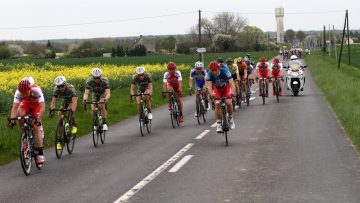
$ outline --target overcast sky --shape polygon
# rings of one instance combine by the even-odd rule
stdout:
[[[335,25],[335,29],[342,29],[344,24],[345,10],[349,9],[349,17],[350,29],[360,29],[360,0],[299,0],[250,0],[246,1],[240,0],[224,0],[220,1],[208,0],[92,0],[62,0],[58,1],[46,0],[0,0],[0,40],[13,40],[17,39],[28,40],[74,38],[112,37],[125,36],[152,35],[183,34],[188,33],[190,27],[196,24],[198,19],[197,10],[202,10],[202,16],[210,19],[219,12],[225,11],[237,13],[248,20],[249,25],[258,27],[264,31],[276,31],[275,8],[282,6],[285,10],[284,23],[284,29],[305,30],[321,30],[324,25]]]

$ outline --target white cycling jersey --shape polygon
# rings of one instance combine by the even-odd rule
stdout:
[[[25,96],[20,93],[19,90],[16,90],[14,97],[13,103],[19,103],[24,99],[29,100],[31,102],[38,103],[45,102],[45,99],[42,91],[40,87],[36,86],[31,86],[30,94],[29,96]]]

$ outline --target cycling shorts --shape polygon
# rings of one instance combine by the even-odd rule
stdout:
[[[232,97],[230,85],[230,83],[228,83],[222,87],[219,87],[215,85],[213,87],[213,94],[214,92],[213,98],[216,99],[220,99],[222,97]]]
[[[40,111],[40,107],[39,103],[35,102],[32,102],[28,100],[23,99],[20,103],[18,108],[21,109],[23,109],[25,111],[25,115],[28,115],[30,112],[31,109],[31,115],[37,118],[39,117]]]
[[[282,74],[280,70],[272,70],[272,78],[279,77],[277,78],[282,77]]]
[[[267,70],[259,70],[258,73],[258,77],[261,78],[268,78],[269,74],[269,71]]]

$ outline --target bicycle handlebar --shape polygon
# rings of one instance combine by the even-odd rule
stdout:
[[[91,101],[93,102],[86,101],[84,104],[84,108],[86,112],[87,108],[86,107],[87,105],[85,104],[95,104],[97,107],[98,104],[102,104],[107,102],[95,102]]]

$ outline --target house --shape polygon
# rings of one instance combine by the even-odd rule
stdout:
[[[155,40],[146,39],[143,35],[140,35],[140,36],[131,47],[132,48],[133,48],[138,45],[144,45],[146,48],[147,52],[151,52],[152,53],[156,52],[155,47]]]
[[[349,38],[349,44],[354,44],[354,40],[351,38]],[[348,42],[348,38],[346,37],[344,37],[344,44],[347,44]]]

